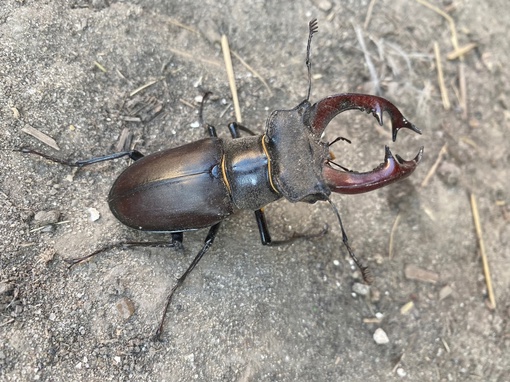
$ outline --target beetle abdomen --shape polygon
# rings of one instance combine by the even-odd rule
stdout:
[[[208,227],[224,219],[233,213],[234,209],[221,173],[221,159],[223,155],[223,141],[217,138],[208,138],[188,144],[149,155],[136,161],[119,176],[110,190],[109,203],[111,211],[123,224],[139,230],[176,232]]]

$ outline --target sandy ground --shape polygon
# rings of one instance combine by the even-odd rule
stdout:
[[[460,59],[446,60],[453,49],[450,25],[442,16],[414,0],[376,1],[368,21],[369,2],[323,0],[287,2],[242,1],[82,0],[57,1],[7,0],[0,3],[0,267],[0,380],[273,381],[510,381],[509,323],[510,237],[509,73],[508,6],[507,1],[478,2],[468,0],[433,2],[453,18],[459,46],[476,45]],[[235,57],[234,64],[244,123],[260,133],[271,110],[294,108],[306,95],[305,51],[308,20],[319,18],[319,32],[314,39],[312,102],[338,92],[378,93],[395,103],[423,132],[422,136],[402,131],[392,150],[409,159],[424,145],[425,158],[413,176],[404,182],[360,196],[335,196],[354,249],[369,265],[376,280],[367,296],[359,292],[359,273],[352,267],[341,244],[341,233],[327,204],[304,205],[278,201],[266,209],[274,238],[284,238],[295,232],[313,231],[328,223],[332,229],[326,237],[275,248],[261,247],[252,213],[240,213],[224,223],[214,247],[188,279],[169,310],[161,343],[150,341],[162,312],[165,296],[201,246],[205,230],[186,234],[184,252],[161,248],[117,249],[68,271],[64,258],[79,257],[118,239],[163,239],[124,228],[111,214],[105,199],[114,178],[129,164],[122,159],[78,171],[10,150],[25,145],[62,158],[82,159],[113,152],[124,128],[133,133],[133,145],[145,154],[196,140],[205,135],[196,125],[199,88],[214,91],[215,98],[206,107],[205,118],[227,138],[226,124],[235,119],[218,37],[228,35],[231,48],[267,82],[267,86]],[[345,136],[354,143],[335,145],[335,154],[344,166],[365,172],[382,161],[384,144],[391,143],[387,131],[378,130],[372,117],[355,111],[340,116],[328,127],[328,137]],[[490,309],[470,203],[470,194],[476,195],[497,305],[495,310]],[[434,43],[439,46],[450,108],[445,110],[438,85]],[[40,230],[36,212],[56,210],[60,223]],[[32,127],[55,139],[59,152],[22,131]],[[427,281],[405,277],[409,265],[428,271]],[[372,336],[379,327],[388,335],[388,344],[376,344]],[[422,183],[438,159],[438,166],[426,185]],[[463,70],[466,87],[465,106],[460,78]],[[91,222],[91,212],[97,211],[101,218]],[[393,226],[393,251],[388,249]]]

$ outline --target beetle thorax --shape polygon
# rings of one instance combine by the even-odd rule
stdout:
[[[310,105],[309,101],[304,101],[293,110],[282,110],[274,111],[268,119],[266,125],[265,141],[267,146],[272,166],[271,176],[274,184],[283,197],[292,202],[302,201],[312,203],[321,200],[326,200],[331,193],[324,180],[322,173],[323,166],[328,157],[328,148],[326,143],[322,142],[318,136],[314,135],[307,121]]]

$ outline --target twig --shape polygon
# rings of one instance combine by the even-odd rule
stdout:
[[[440,51],[438,43],[434,41],[434,48],[436,63],[438,77],[438,81],[441,95],[443,106],[445,110],[449,110],[451,106],[450,103],[446,87],[445,88],[444,78],[441,61]]]
[[[421,187],[426,187],[428,184],[430,180],[437,170],[438,167],[443,157],[447,152],[447,144],[444,144],[440,151],[436,160],[424,179],[421,184]]]
[[[484,244],[478,210],[475,196],[472,192],[471,197],[471,204],[473,217],[478,239],[480,248],[480,252],[482,260],[483,269],[486,282],[490,305],[489,308],[493,310],[496,309],[496,302],[493,290],[490,271],[487,257]]]
[[[221,43],[224,59],[226,69],[233,100],[235,113],[237,122],[241,123],[242,121],[241,113],[239,103],[233,68],[232,64],[228,39],[226,35],[222,35],[221,39]]]

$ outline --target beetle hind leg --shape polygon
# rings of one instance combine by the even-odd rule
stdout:
[[[37,155],[51,161],[67,166],[72,167],[76,167],[80,168],[97,163],[117,159],[126,156],[135,161],[145,156],[137,150],[125,151],[88,159],[75,161],[61,159],[53,156],[48,155],[32,149],[26,148],[20,148],[12,150],[26,154],[32,154]]]
[[[170,305],[173,297],[175,293],[182,285],[187,277],[193,270],[213,243],[219,229],[221,223],[217,223],[210,228],[208,233],[204,241],[203,247],[196,256],[185,272],[178,278],[175,284],[167,297],[165,306],[161,320],[153,339],[155,340],[159,340],[161,336],[167,312]]]
[[[118,248],[145,247],[179,247],[179,245],[182,247],[182,241],[179,243],[177,243],[178,241],[172,238],[171,242],[167,241],[142,242],[138,241],[122,241],[110,244],[107,245],[85,256],[79,258],[71,259],[64,259],[69,265],[68,267],[69,269],[76,265],[80,264],[86,261],[99,254]]]

